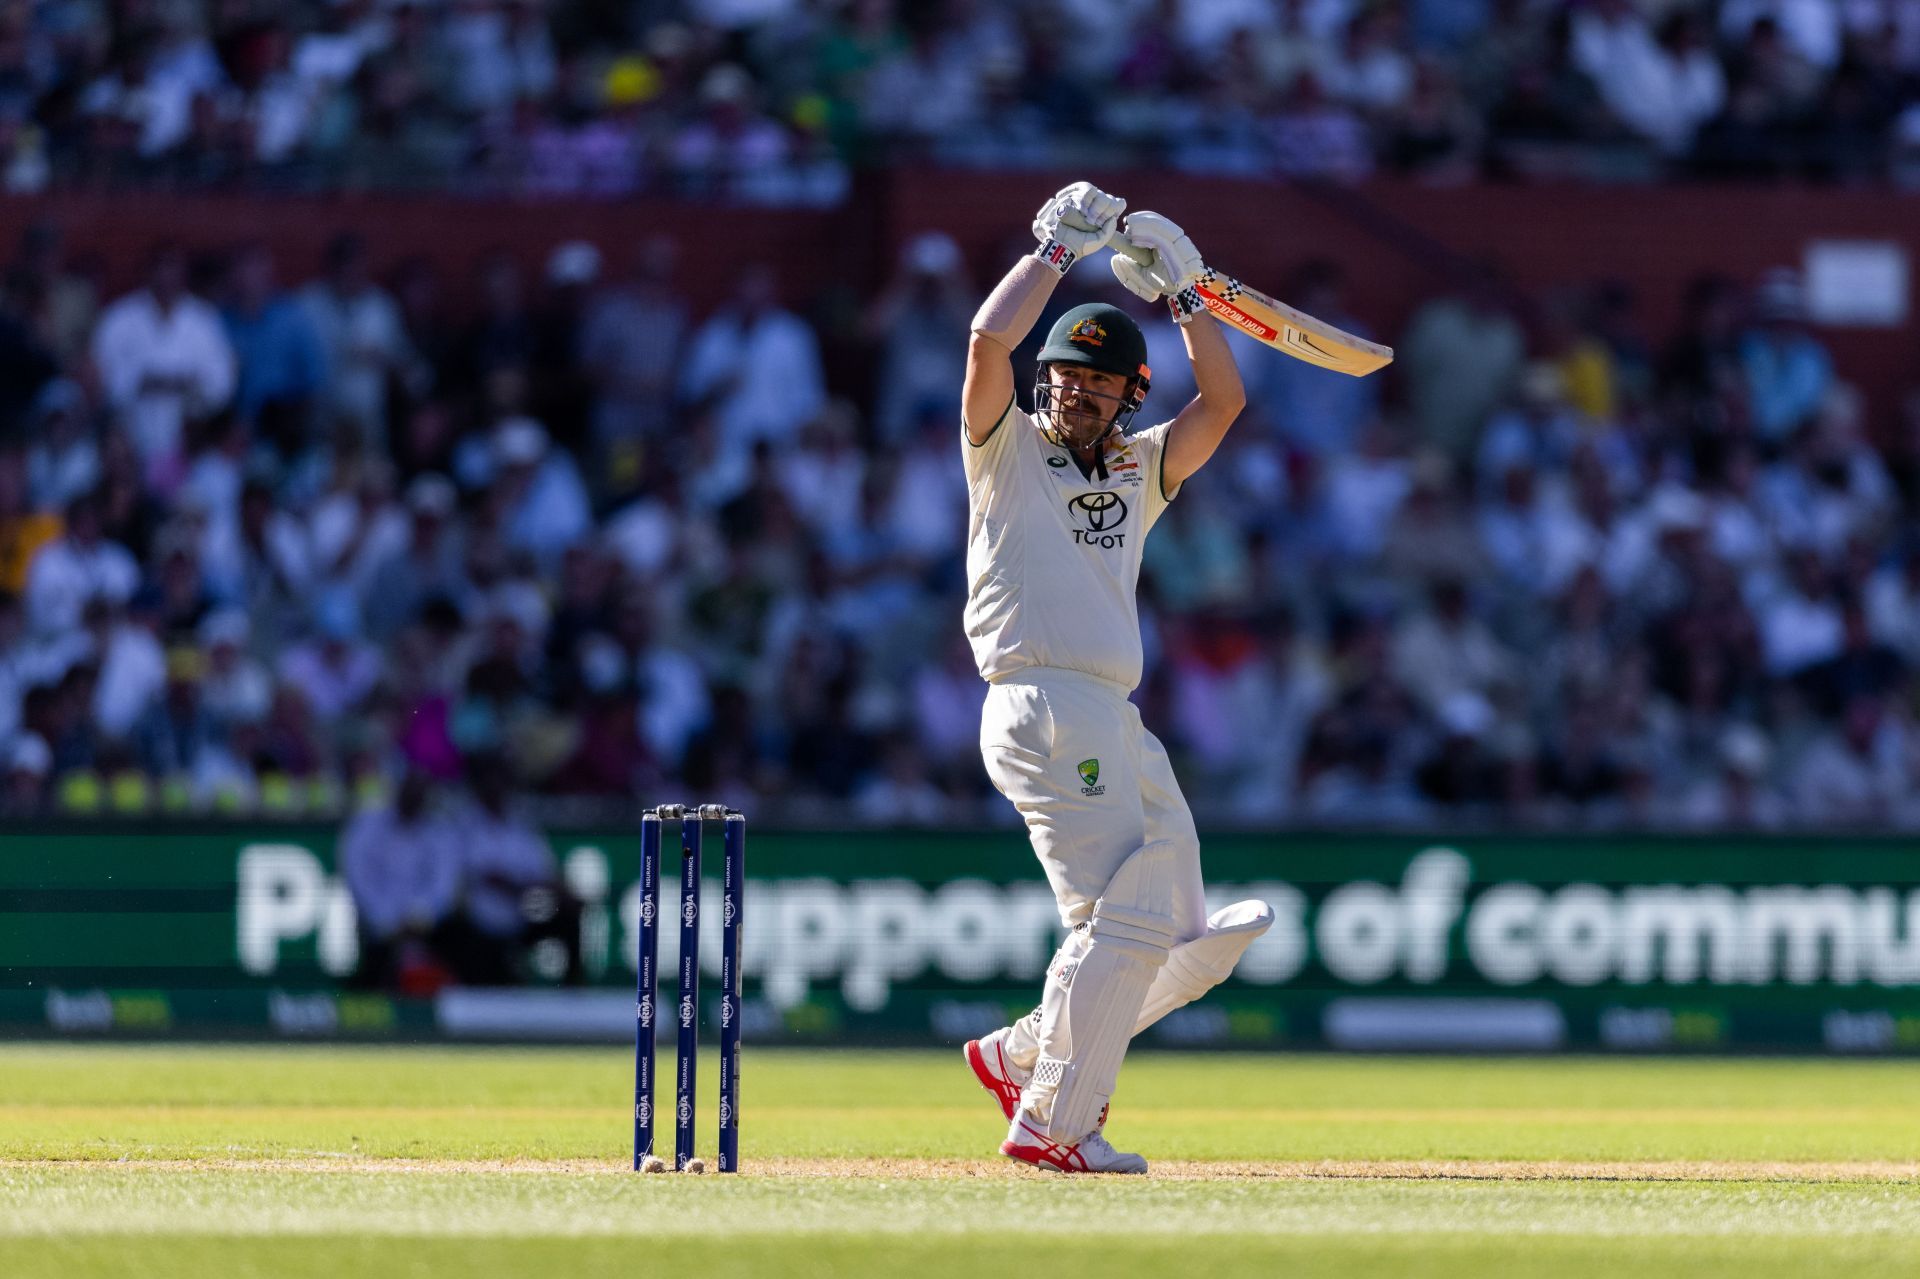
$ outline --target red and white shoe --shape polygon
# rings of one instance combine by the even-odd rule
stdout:
[[[1040,1169],[1068,1173],[1145,1174],[1148,1170],[1148,1162],[1139,1154],[1116,1151],[1098,1128],[1075,1144],[1055,1142],[1022,1114],[1014,1120],[1008,1139],[1000,1147],[1002,1155]]]
[[[1002,1030],[979,1040],[969,1041],[964,1047],[965,1058],[982,1087],[995,1097],[1006,1120],[1011,1121],[1019,1105],[1023,1088],[1031,1077],[1031,1071],[1021,1069],[1009,1059],[1004,1049],[1006,1032]]]

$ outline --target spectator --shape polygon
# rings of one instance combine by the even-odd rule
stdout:
[[[1415,67],[1408,51],[1398,12],[1388,8],[1368,8],[1356,14],[1348,24],[1339,52],[1322,63],[1326,87],[1331,96],[1377,118],[1392,118],[1409,100],[1415,86]]]
[[[648,598],[637,590],[622,601],[616,616],[614,640],[618,643],[618,660],[624,663],[631,675],[616,672],[608,683],[615,686],[628,677],[646,692],[638,715],[642,739],[654,759],[679,762],[693,733],[707,721],[710,705],[704,677],[697,663],[684,652],[656,637],[654,610]]]
[[[661,438],[669,429],[675,386],[688,329],[687,304],[671,287],[678,251],[672,239],[653,235],[639,245],[626,284],[603,292],[590,303],[581,336],[581,364],[597,392],[593,422],[594,454],[608,460],[607,475],[616,491],[631,491],[642,463],[645,442]]]
[[[300,296],[323,352],[329,392],[322,405],[326,417],[322,427],[332,433],[349,432],[382,444],[386,443],[386,411],[389,380],[404,373],[412,357],[398,308],[389,295],[372,282],[364,239],[358,233],[344,232],[330,240],[324,254],[322,276],[304,288]]]
[[[1448,463],[1439,454],[1428,453],[1416,459],[1410,468],[1411,487],[1386,530],[1379,561],[1387,575],[1414,591],[1442,576],[1477,582],[1485,573],[1486,557],[1469,514],[1453,500]]]
[[[1511,683],[1516,673],[1513,657],[1502,648],[1489,629],[1470,612],[1465,583],[1450,578],[1434,583],[1430,607],[1401,624],[1393,642],[1393,668],[1396,679],[1437,717],[1450,706],[1465,706],[1459,695],[1465,694],[1486,701]],[[1493,726],[1491,705],[1484,715],[1474,712],[1472,736],[1477,738]]]
[[[929,408],[947,412],[962,372],[961,366],[972,309],[964,262],[957,244],[942,232],[924,232],[905,243],[893,278],[867,308],[862,318],[862,334],[881,351],[874,423],[877,440],[900,444]]]
[[[51,751],[43,738],[34,733],[22,733],[10,738],[5,747],[6,776],[2,807],[8,816],[16,819],[43,816],[50,805],[49,782],[53,763]]]
[[[518,262],[505,251],[493,250],[482,256],[475,269],[475,290],[480,300],[479,314],[463,338],[459,364],[462,377],[475,387],[482,387],[498,374],[509,373],[523,379],[532,360],[536,337],[534,320],[525,300],[522,273]]]
[[[350,596],[336,592],[323,595],[317,603],[314,636],[286,651],[280,662],[280,679],[300,691],[300,696],[324,725],[330,725],[361,703],[374,689],[383,667],[379,653],[359,639],[359,618]]]
[[[787,462],[785,487],[800,519],[816,537],[826,542],[851,536],[861,516],[861,497],[869,472],[869,458],[859,445],[860,423],[856,409],[846,401],[831,401],[803,430],[796,449]]]
[[[30,445],[26,457],[28,489],[42,510],[63,510],[72,500],[96,488],[102,480],[102,454],[92,428],[91,411],[85,394],[76,382],[62,377],[44,385],[31,410]],[[0,580],[13,581],[11,573],[0,575]],[[24,575],[25,562],[18,562],[19,574]]]
[[[102,537],[99,499],[90,494],[74,500],[65,511],[65,533],[44,545],[30,560],[25,585],[25,602],[29,628],[46,639],[77,629],[87,605],[96,600],[119,606],[130,600],[139,583],[139,566],[125,548]]]
[[[529,419],[515,418],[501,424],[493,434],[494,479],[489,498],[498,510],[506,545],[527,553],[549,570],[558,564],[561,552],[584,536],[591,526],[591,513],[585,488],[572,458],[563,450],[551,448],[545,430]]]
[[[549,29],[532,7],[470,0],[455,6],[440,29],[443,56],[452,73],[451,82],[456,104],[466,112],[483,117],[505,111],[518,99],[538,99],[549,93],[555,81],[557,64]]]
[[[1679,336],[1664,356],[1661,380],[1668,394],[1684,401],[1684,410],[1695,416],[1714,409],[1710,424],[1717,425],[1731,415],[1735,407],[1727,402],[1738,395],[1740,411],[1744,412],[1746,380],[1741,351],[1741,329],[1744,307],[1744,294],[1734,281],[1717,273],[1695,277],[1686,290]]]
[[[371,809],[352,818],[341,835],[340,866],[355,908],[361,946],[357,983],[415,996],[429,995],[467,971],[480,946],[458,912],[464,863],[459,826],[436,808],[434,786],[425,775],[411,771],[403,777],[391,807]]]
[[[1490,703],[1476,693],[1461,690],[1448,694],[1434,715],[1440,729],[1430,752],[1415,770],[1414,779],[1421,796],[1434,805],[1457,812],[1482,812],[1501,795],[1505,773],[1489,742],[1496,715]]]
[[[1764,440],[1778,443],[1814,417],[1833,383],[1832,363],[1822,345],[1806,331],[1804,293],[1799,273],[1783,268],[1769,273],[1756,292],[1755,325],[1742,339],[1740,353],[1755,428]]]
[[[314,582],[312,551],[306,528],[294,513],[276,508],[274,492],[262,482],[251,482],[242,489],[237,545],[210,547],[209,578],[217,597],[244,610],[254,623],[263,652],[276,646],[285,629],[282,621],[307,594]]]
[[[1569,507],[1560,488],[1543,483],[1539,474],[1524,462],[1510,465],[1501,476],[1498,494],[1484,502],[1478,520],[1483,552],[1509,587],[1542,598],[1560,596],[1575,573],[1588,562],[1592,549],[1580,518]]]
[[[1378,420],[1363,430],[1356,448],[1335,453],[1326,464],[1325,493],[1331,535],[1337,552],[1350,559],[1371,559],[1378,556],[1395,515],[1413,485],[1412,470],[1392,430]]]
[[[578,982],[581,975],[579,951],[579,907],[566,888],[547,840],[517,804],[511,769],[498,754],[482,753],[467,761],[471,800],[460,826],[464,911],[483,944],[475,946],[468,976],[481,985],[513,985],[530,963],[542,977]]]
[[[161,694],[147,707],[138,723],[133,725],[142,766],[153,777],[177,780],[189,777],[200,764],[211,759],[217,736],[216,725],[201,699],[201,681],[204,675],[204,657],[193,649],[177,648],[167,653],[165,661],[165,681]]]
[[[544,421],[562,445],[576,453],[586,443],[591,391],[582,361],[587,305],[601,271],[601,254],[594,245],[579,239],[558,245],[548,257],[544,292],[533,314],[534,338],[528,357],[529,404],[534,416]]]
[[[1407,381],[1407,400],[1421,443],[1437,448],[1457,460],[1464,459],[1473,447],[1481,424],[1509,393],[1522,368],[1525,352],[1523,335],[1509,313],[1501,287],[1491,268],[1482,266],[1466,291],[1431,301],[1416,313],[1397,353]]]
[[[1693,784],[1681,801],[1678,812],[1679,822],[1692,829],[1779,830],[1792,819],[1786,800],[1768,781],[1772,751],[1765,735],[1751,725],[1735,724],[1726,730],[1717,751],[1718,773]]]
[[[37,405],[43,392],[61,368],[34,323],[39,298],[46,284],[16,267],[0,278],[0,421],[18,421]]]
[[[1792,783],[1799,820],[1817,826],[1859,828],[1887,824],[1909,792],[1903,763],[1907,744],[1897,724],[1885,716],[1880,703],[1864,696],[1848,704],[1841,726],[1821,733],[1794,766]]]
[[[1718,113],[1727,95],[1721,68],[1695,15],[1674,11],[1657,29],[1627,0],[1596,0],[1590,7],[1578,11],[1573,20],[1573,56],[1578,67],[1590,77],[1609,110],[1623,123],[1667,154],[1683,154],[1700,125]]]
[[[212,735],[224,742],[231,739],[236,726],[258,724],[269,714],[273,686],[264,668],[246,653],[252,630],[246,613],[236,608],[211,613],[200,625],[198,639],[206,664],[198,698],[212,722]]]
[[[81,112],[96,118],[108,117],[124,122],[137,136],[136,150],[141,157],[157,157],[180,143],[186,136],[193,96],[197,87],[210,87],[194,69],[174,58],[162,65],[159,40],[152,32],[126,32],[110,57],[109,70],[86,86],[79,101]],[[216,63],[210,74],[219,75]]]
[[[102,600],[90,604],[86,616],[90,645],[83,660],[92,674],[90,710],[94,724],[106,739],[116,742],[128,740],[163,690],[168,674],[168,656],[159,635],[156,600],[146,592],[123,611]]]
[[[1301,74],[1286,92],[1279,111],[1267,121],[1276,172],[1285,177],[1330,179],[1352,182],[1365,177],[1372,171],[1373,159],[1365,123],[1356,111],[1330,98],[1315,74]]]
[[[903,735],[895,735],[880,746],[880,765],[877,771],[860,784],[853,798],[853,810],[862,822],[880,826],[939,826],[949,817],[946,799],[927,779],[925,765],[911,739]]]
[[[407,521],[393,500],[393,469],[382,455],[357,450],[350,441],[343,441],[334,449],[326,488],[311,507],[305,541],[314,589],[339,592],[356,598],[365,596],[365,584],[375,567],[407,541]]]
[[[63,526],[59,516],[30,508],[28,500],[29,466],[21,451],[13,447],[0,447],[0,588],[17,597],[26,587],[31,566],[42,550],[61,536]]]
[[[236,377],[235,357],[215,309],[187,292],[185,253],[178,245],[167,241],[150,250],[146,286],[115,301],[103,311],[92,342],[91,357],[110,405],[136,445],[148,483],[165,492],[179,482],[185,427],[223,407],[233,395]]]
[[[1406,827],[1429,819],[1430,810],[1407,777],[1394,767],[1387,743],[1377,736],[1362,737],[1348,759],[1320,773],[1304,786],[1302,815],[1310,822],[1333,826]]]
[[[1777,595],[1759,607],[1761,633],[1767,669],[1777,675],[1793,675],[1840,655],[1845,635],[1845,621],[1836,601],[1829,575],[1815,552],[1804,550],[1793,553],[1788,560],[1790,576]]]
[[[1800,57],[1816,67],[1833,68],[1840,60],[1842,39],[1841,12],[1836,6],[1817,0],[1725,0],[1720,6],[1721,31],[1728,39],[1736,41],[1751,34],[1756,25],[1764,21],[1775,25]]]
[[[323,387],[326,371],[311,315],[292,297],[275,289],[273,255],[267,246],[257,242],[242,247],[233,257],[227,306],[223,313],[227,336],[238,359],[238,381],[234,407],[241,421],[254,425],[287,459],[296,456],[305,446],[311,427],[311,402]]]
[[[1858,599],[1847,599],[1841,607],[1842,637],[1839,650],[1834,656],[1804,669],[1799,677],[1808,692],[1811,704],[1823,715],[1837,718],[1846,708],[1864,699],[1882,705],[1896,690],[1906,674],[1906,664],[1895,650],[1877,641],[1871,634],[1865,609]]]
[[[1528,365],[1518,379],[1511,402],[1488,421],[1477,450],[1476,466],[1482,490],[1492,491],[1511,467],[1519,466],[1541,473],[1553,474],[1567,471],[1582,435],[1579,424],[1566,406],[1564,382],[1558,370],[1546,363]]]
[[[785,444],[824,404],[824,380],[816,339],[807,323],[777,305],[777,280],[770,266],[756,265],[743,272],[732,301],[713,315],[696,333],[686,360],[683,392],[691,398],[715,398],[724,449],[737,456],[759,438]]]
[[[1876,569],[1865,585],[1863,601],[1872,637],[1877,641],[1894,649],[1910,667],[1920,658],[1920,553],[1906,547],[1892,562]]]
[[[406,544],[389,549],[368,573],[364,601],[367,634],[375,642],[388,643],[416,619],[424,605],[432,599],[458,599],[465,593],[464,550],[458,528],[452,523],[457,510],[457,494],[451,482],[438,475],[423,475],[414,480],[405,494],[410,527]]]
[[[711,198],[738,198],[762,175],[783,168],[791,150],[784,130],[758,109],[752,76],[735,64],[722,64],[709,71],[699,86],[698,100],[705,113],[686,124],[671,141],[668,160],[680,193]]]
[[[1413,87],[1407,101],[1394,117],[1391,131],[1385,140],[1385,161],[1389,169],[1433,181],[1469,181],[1481,171],[1485,125],[1464,95],[1452,69],[1429,58],[1415,62]]]

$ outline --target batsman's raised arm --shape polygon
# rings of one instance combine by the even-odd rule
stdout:
[[[1162,465],[1162,481],[1168,492],[1176,489],[1210,458],[1245,405],[1245,390],[1223,331],[1190,286],[1203,269],[1202,260],[1190,238],[1172,221],[1153,212],[1141,212],[1127,218],[1124,235],[1132,245],[1152,251],[1152,261],[1143,263],[1117,252],[1112,259],[1112,271],[1127,289],[1148,300],[1165,297],[1182,334],[1195,378],[1197,395],[1175,417],[1169,429]]]
[[[1219,321],[1205,311],[1196,313],[1181,327],[1198,394],[1175,418],[1169,431],[1163,462],[1163,482],[1170,492],[1206,464],[1245,405],[1245,392],[1234,358]]]
[[[1014,399],[1014,381],[1011,354],[1035,324],[1060,279],[1076,260],[1105,246],[1114,234],[1125,202],[1081,181],[1063,189],[1041,206],[1031,227],[1040,245],[1032,256],[1018,262],[983,303],[973,319],[963,393],[963,422],[970,443],[984,445]]]

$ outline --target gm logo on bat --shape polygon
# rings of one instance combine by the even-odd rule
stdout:
[[[1073,528],[1074,542],[1085,546],[1112,549],[1124,545],[1125,535],[1111,531],[1125,522],[1128,508],[1118,493],[1106,491],[1079,494],[1068,502],[1070,513],[1085,527]]]

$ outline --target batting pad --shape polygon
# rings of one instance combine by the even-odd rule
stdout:
[[[1141,848],[1123,863],[1096,904],[1089,922],[1076,930],[1056,957],[1041,1002],[1040,1055],[1021,1105],[1053,1141],[1076,1142],[1094,1130],[1109,1100],[1142,1004],[1175,939],[1172,916],[1173,871],[1178,853],[1172,841],[1156,841]]]
[[[1156,972],[1132,1032],[1137,1035],[1171,1012],[1199,998],[1229,977],[1248,947],[1269,929],[1274,919],[1272,908],[1260,900],[1246,900],[1224,907],[1208,918],[1206,931],[1199,937],[1171,948],[1165,964]]]

